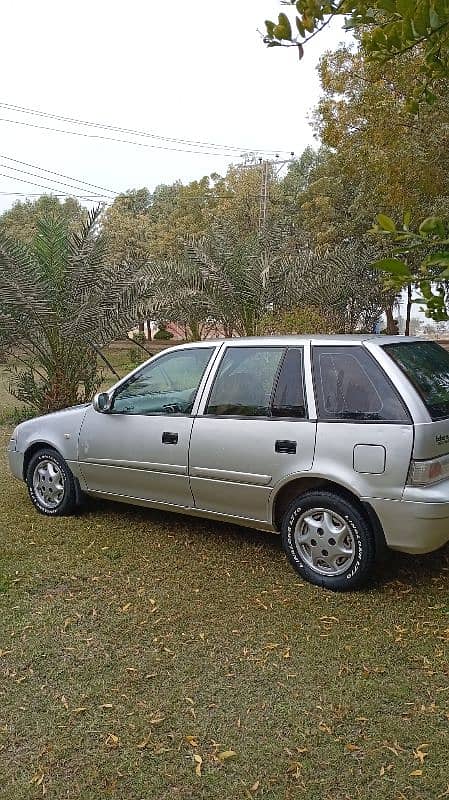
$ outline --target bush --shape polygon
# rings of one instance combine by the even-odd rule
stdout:
[[[152,339],[157,340],[169,340],[173,338],[173,333],[172,333],[166,329],[165,325],[161,324],[159,329]]]
[[[258,329],[258,333],[263,335],[314,334],[324,334],[336,332],[331,316],[322,311],[323,310],[313,306],[305,306],[285,311],[268,313],[261,319]]]
[[[144,361],[144,352],[141,348],[137,347],[133,347],[128,350],[128,358],[129,364],[133,366],[133,367],[137,366]]]
[[[6,409],[0,412],[0,424],[11,424],[15,426],[28,419],[30,419],[36,416],[38,412],[34,409],[29,407],[23,406]]]

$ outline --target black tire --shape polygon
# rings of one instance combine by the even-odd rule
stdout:
[[[289,560],[296,571],[306,580],[316,585],[335,591],[348,591],[362,586],[371,575],[376,559],[375,539],[371,525],[357,506],[336,493],[316,490],[308,492],[297,497],[289,506],[284,514],[281,526],[282,544]],[[317,512],[306,518],[307,512]],[[296,531],[299,522],[300,532]],[[326,511],[331,515],[325,517]]]
[[[60,454],[52,448],[44,448],[33,455],[27,468],[26,481],[30,498],[36,509],[42,514],[53,517],[70,515],[75,511],[77,504],[77,493],[74,477],[67,464]],[[48,473],[47,477],[42,478],[42,483],[39,483],[39,475],[37,471],[40,466],[43,474]],[[47,464],[52,466],[47,468]]]

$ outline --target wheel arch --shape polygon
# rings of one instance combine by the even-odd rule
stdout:
[[[336,482],[320,476],[301,476],[292,479],[279,488],[272,502],[272,524],[276,530],[280,530],[281,523],[283,515],[290,504],[297,496],[309,491],[316,490],[330,491],[344,498],[349,502],[355,505],[369,523],[375,538],[376,553],[380,558],[384,555],[387,548],[384,532],[378,516],[372,506],[367,502],[362,500],[348,488]]]
[[[41,450],[52,450],[58,454],[59,456],[63,457],[56,447],[48,442],[44,441],[36,441],[28,446],[24,453],[23,466],[22,473],[23,471],[23,479],[25,480],[30,462],[34,455]]]
[[[37,453],[42,450],[51,450],[64,460],[73,478],[75,488],[77,505],[81,505],[83,501],[83,495],[79,480],[77,476],[73,474],[73,473],[59,449],[47,441],[43,441],[39,440],[29,445],[25,451],[24,454],[22,473],[23,480],[26,480],[28,468],[32,458]]]

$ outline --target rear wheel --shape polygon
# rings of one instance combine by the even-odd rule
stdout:
[[[31,459],[27,470],[26,479],[29,495],[34,505],[39,512],[48,516],[60,516],[72,514],[76,506],[77,496],[74,478],[66,462],[55,450],[49,448],[38,451]]]
[[[332,492],[312,491],[298,497],[290,505],[284,515],[281,528],[283,546],[290,562],[300,575],[313,584],[338,591],[351,590],[364,584],[372,571],[375,561],[375,542],[373,532],[369,523],[355,504]]]

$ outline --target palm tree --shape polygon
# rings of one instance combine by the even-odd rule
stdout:
[[[354,241],[349,241],[331,248],[319,246],[314,249],[303,249],[296,254],[282,260],[273,294],[275,306],[281,309],[287,309],[304,305],[322,309],[333,327],[336,333],[352,333],[358,330],[371,331],[375,323],[379,318],[391,295],[385,290],[379,275],[372,265],[378,255],[378,250]]]
[[[32,245],[28,247],[12,239],[0,230],[0,349],[10,355],[10,363],[15,364],[10,390],[17,398],[43,413],[90,399],[101,380],[97,356],[99,349],[131,328],[139,317],[148,314],[151,291],[151,273],[148,267],[136,267],[132,259],[114,265],[108,258],[106,242],[97,229],[102,209],[98,208],[89,214],[78,232],[70,232],[66,221],[58,214],[38,221],[38,232]]]
[[[157,288],[153,300],[160,314],[166,318],[186,320],[192,331],[198,331],[200,323],[211,320],[217,325],[222,326],[226,335],[253,335],[257,333],[260,320],[266,312],[270,302],[271,288],[279,260],[276,247],[270,247],[264,239],[253,234],[243,237],[229,226],[220,225],[213,228],[206,237],[190,239],[186,245],[185,257],[176,261],[168,261],[153,265]]]

